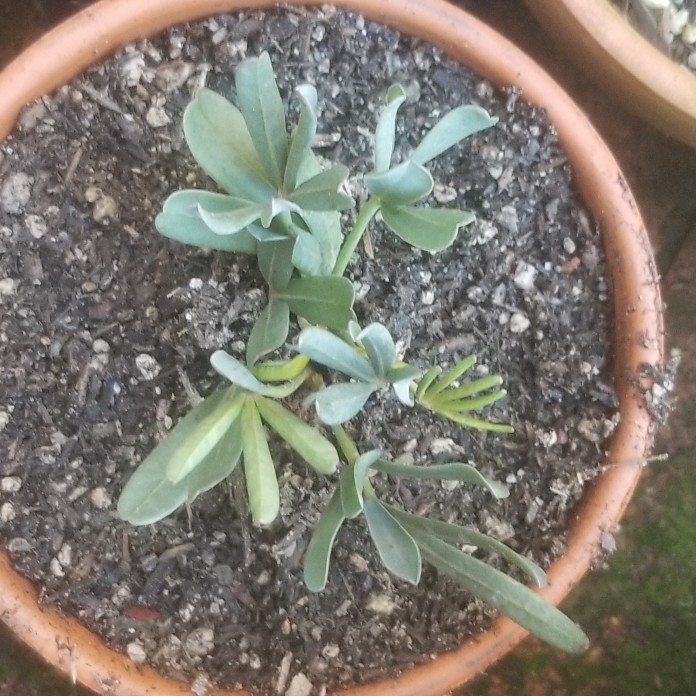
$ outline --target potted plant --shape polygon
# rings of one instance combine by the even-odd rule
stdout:
[[[541,24],[563,49],[569,51],[592,79],[611,96],[620,98],[625,107],[666,134],[692,146],[696,145],[696,76],[687,68],[672,60],[631,24],[616,5],[608,0],[564,0],[552,3],[541,0],[527,0],[526,4]]]
[[[478,50],[495,36],[466,15],[440,3],[415,11],[416,4],[393,3],[376,9],[360,2],[349,6],[406,32],[414,32],[444,47],[453,45],[453,37],[468,37],[464,49],[452,53],[495,82],[517,84],[531,101],[539,100],[548,111],[573,162],[580,187],[597,218],[616,234],[605,237],[615,287],[617,364],[636,371],[641,363],[654,364],[660,357],[661,331],[658,295],[654,281],[633,276],[638,268],[653,268],[642,225],[627,195],[614,161],[579,112],[547,77],[501,39],[495,54]],[[621,401],[626,407],[608,459],[619,465],[608,470],[585,504],[585,511],[572,531],[570,551],[550,570],[551,584],[543,594],[556,603],[595,558],[601,533],[610,529],[625,506],[636,481],[649,442],[650,420],[640,397],[622,372],[617,380]],[[8,567],[6,598],[20,600],[2,609],[6,621],[23,639],[52,645],[46,659],[63,665],[66,658],[80,680],[94,687],[115,682],[127,693],[139,693],[138,689],[153,688],[162,693],[186,692],[188,688],[152,676],[149,670],[139,671],[128,659],[106,650],[72,620],[39,608],[28,585],[12,571]],[[108,2],[85,11],[44,41],[52,52],[56,41],[65,40],[76,52],[66,58],[66,71],[21,94],[17,76],[27,69],[16,63],[4,76],[8,123],[29,98],[58,84],[93,58],[92,51],[102,40],[107,25],[113,32],[112,47],[176,21],[184,21],[223,9],[217,3],[209,7],[166,3],[166,20],[152,4],[142,12],[134,3]],[[491,629],[455,652],[444,655],[396,679],[392,684],[406,693],[442,693],[484,667],[523,636],[523,630],[500,618]],[[393,352],[381,328],[369,327],[361,331],[356,328],[349,337],[371,357],[369,363],[344,341],[339,344],[324,335],[303,334],[298,345],[305,355],[334,368],[330,355],[352,350],[350,377],[369,377],[361,395],[366,398],[378,385],[372,378],[409,385],[415,375],[398,372],[407,366],[382,363],[378,344]],[[213,366],[239,386],[264,398],[276,395],[250,378],[240,365],[223,354],[216,354]],[[232,396],[228,402],[212,404],[211,408],[223,407],[220,415],[227,426],[233,425],[243,409],[248,433],[256,432],[254,410]],[[100,27],[96,36],[78,45],[69,33],[85,23]],[[257,407],[282,431],[283,416],[268,415],[274,407],[253,397]],[[270,518],[273,505],[251,503],[260,521]],[[332,400],[317,396],[326,421],[340,422],[331,415]],[[205,433],[185,441],[190,450],[204,451]],[[624,249],[620,242],[637,234],[642,241],[638,248]],[[385,213],[385,220],[403,232],[398,216]],[[428,386],[421,382],[415,390],[417,398],[427,396]],[[227,219],[208,218],[209,228],[232,222]],[[355,457],[353,470],[376,462]],[[174,463],[185,471],[193,460],[186,457]],[[41,616],[40,627],[28,626],[30,616]],[[645,307],[645,311],[625,311],[628,305]],[[284,287],[278,287],[275,294],[282,302]],[[94,665],[97,656],[106,660],[105,666]],[[369,693],[370,686],[356,688],[354,692]],[[400,96],[396,90],[391,100],[397,107]],[[221,212],[202,209],[201,217]],[[558,100],[548,101],[548,94],[556,95]],[[365,501],[354,495],[358,507]],[[397,17],[396,8],[406,11]],[[343,448],[350,453],[349,441]]]

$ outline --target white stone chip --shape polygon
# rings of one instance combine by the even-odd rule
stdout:
[[[312,682],[302,673],[297,673],[292,679],[290,685],[285,693],[285,696],[310,696],[313,688]]]
[[[389,595],[383,594],[372,594],[368,599],[366,606],[367,609],[375,613],[386,614],[391,614],[397,606],[393,599]]]
[[[536,275],[536,270],[533,265],[523,262],[521,262],[517,265],[513,281],[516,286],[524,291],[531,291],[534,287],[534,279]]]
[[[106,509],[111,506],[112,500],[106,489],[102,487],[99,487],[92,490],[90,494],[90,499],[93,505],[99,509]]]
[[[129,657],[133,662],[137,664],[141,664],[145,662],[147,658],[147,654],[143,646],[139,643],[135,642],[130,642],[126,647],[126,651]]]
[[[8,522],[12,520],[16,517],[16,512],[14,507],[11,503],[7,502],[0,506],[0,522]]]
[[[142,353],[137,356],[135,360],[136,366],[145,381],[150,381],[158,376],[161,370],[161,367],[154,357],[146,353]]]
[[[6,427],[9,423],[10,419],[9,413],[3,410],[0,410],[0,432],[2,432]]]
[[[170,117],[162,107],[153,106],[146,112],[146,120],[151,127],[158,128],[168,125],[171,121]]]
[[[530,324],[530,320],[524,315],[516,311],[512,316],[509,323],[510,329],[512,333],[521,334],[529,328]]]
[[[0,482],[0,490],[7,493],[13,493],[17,492],[21,489],[22,485],[22,481],[20,477],[16,476],[9,476],[1,479]]]
[[[48,229],[46,222],[40,215],[27,215],[25,221],[26,226],[29,233],[33,238],[38,239],[42,238],[47,233]]]
[[[13,214],[21,214],[23,211],[31,196],[31,186],[34,180],[22,171],[9,176],[0,190],[0,206],[7,212]]]

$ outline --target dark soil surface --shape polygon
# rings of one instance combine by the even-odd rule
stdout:
[[[250,259],[186,248],[158,237],[151,222],[167,195],[180,187],[213,187],[191,159],[181,134],[181,111],[202,82],[233,98],[233,68],[245,57],[269,50],[284,98],[302,81],[319,89],[320,156],[345,162],[356,175],[371,168],[371,135],[389,83],[401,81],[411,98],[399,117],[396,154],[407,153],[440,114],[463,103],[479,103],[501,118],[497,127],[474,137],[433,163],[435,204],[472,208],[479,218],[447,251],[435,256],[412,250],[375,223],[363,256],[348,268],[357,290],[356,312],[362,322],[385,321],[411,363],[449,365],[471,352],[479,356],[477,374],[501,373],[510,395],[485,416],[514,425],[514,435],[498,436],[461,429],[421,411],[405,409],[387,394],[371,400],[366,412],[349,425],[362,449],[379,446],[393,458],[416,462],[469,460],[511,487],[510,498],[496,502],[479,490],[374,478],[377,492],[407,509],[475,525],[545,566],[563,550],[567,514],[600,467],[603,440],[612,429],[615,400],[611,387],[608,327],[609,302],[599,235],[570,188],[570,171],[547,119],[511,93],[502,93],[425,45],[346,13],[291,11],[222,17],[137,44],[23,112],[18,131],[0,150],[0,535],[18,570],[41,584],[43,600],[72,613],[138,662],[146,660],[173,677],[249,688],[296,696],[392,673],[451,648],[486,624],[488,609],[428,568],[418,589],[393,579],[381,567],[360,520],[346,526],[339,536],[326,592],[314,595],[302,586],[302,558],[313,526],[333,487],[275,444],[282,498],[280,519],[269,529],[252,529],[239,502],[240,481],[220,486],[162,523],[137,529],[118,520],[114,504],[128,474],[189,406],[196,392],[205,395],[220,384],[206,360],[220,346],[241,357],[251,323],[264,301],[265,288]],[[356,200],[363,194],[358,176],[349,181]]]

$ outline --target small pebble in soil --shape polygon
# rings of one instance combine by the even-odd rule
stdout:
[[[161,370],[161,366],[153,356],[145,353],[142,353],[137,356],[135,362],[137,368],[145,381],[150,381],[156,378],[159,374]]]
[[[0,482],[0,490],[7,493],[13,493],[17,492],[21,489],[22,485],[22,481],[20,477],[16,476],[9,476],[1,479]]]
[[[9,176],[4,183],[0,191],[0,205],[6,212],[17,215],[21,214],[24,210],[31,197],[31,190],[33,179],[23,172],[19,172]]]
[[[102,487],[97,487],[90,494],[90,499],[93,505],[99,509],[106,509],[111,506],[112,500],[106,489]]]
[[[290,685],[285,693],[285,696],[310,696],[313,688],[312,682],[306,677],[304,673],[300,672],[292,678]]]

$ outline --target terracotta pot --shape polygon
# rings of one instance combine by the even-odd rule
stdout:
[[[525,0],[527,6],[546,30],[564,50],[570,53],[583,73],[587,74],[611,97],[618,98],[625,107],[664,133],[696,148],[696,75],[667,57],[645,39],[608,0]]]
[[[464,12],[440,0],[335,0],[336,5],[356,11],[405,33],[421,36],[496,84],[518,86],[526,99],[544,108],[554,124],[574,170],[574,176],[584,200],[602,227],[614,294],[614,341],[616,384],[622,416],[607,457],[607,467],[574,516],[567,553],[549,569],[549,586],[541,592],[551,602],[558,604],[583,575],[598,554],[601,534],[613,529],[629,501],[652,442],[652,423],[641,398],[626,378],[643,362],[655,364],[662,359],[663,341],[662,311],[655,265],[640,214],[616,162],[578,107],[536,64],[506,40]],[[104,0],[70,19],[33,45],[0,75],[0,137],[5,137],[22,106],[71,79],[85,67],[132,40],[153,34],[167,26],[234,9],[272,6],[272,0]],[[12,570],[8,557],[0,553],[0,616],[16,635],[77,681],[97,691],[132,696],[149,694],[190,696],[189,684],[169,681],[105,647],[100,640],[72,619],[38,605],[35,587]],[[391,680],[346,690],[343,696],[439,696],[476,675],[516,645],[527,632],[502,616],[488,630],[456,649]],[[320,5],[324,0],[290,0],[291,4]]]

